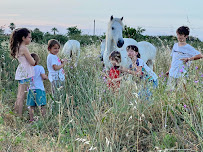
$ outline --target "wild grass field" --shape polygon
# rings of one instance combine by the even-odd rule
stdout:
[[[65,67],[66,77],[66,88],[62,88],[66,93],[66,98],[59,101],[52,101],[50,85],[49,81],[44,81],[47,95],[47,113],[45,117],[41,117],[39,110],[35,110],[35,118],[38,120],[31,124],[28,121],[29,119],[27,107],[25,105],[22,119],[15,116],[13,109],[17,91],[17,83],[14,79],[15,72],[18,62],[9,56],[8,41],[2,41],[0,47],[0,59],[1,63],[0,72],[0,151],[20,152],[25,151],[31,152],[40,151],[51,151],[55,152],[70,151],[76,152],[89,151],[121,152],[140,151],[178,151],[182,152],[189,151],[203,151],[203,67],[202,60],[194,61],[191,66],[187,80],[187,84],[180,89],[173,92],[165,92],[167,77],[163,74],[168,70],[171,60],[170,54],[171,50],[171,45],[167,45],[168,43],[161,41],[157,42],[157,55],[154,70],[159,77],[159,85],[157,89],[152,91],[153,95],[150,102],[141,100],[137,94],[140,87],[133,81],[123,80],[119,93],[115,94],[108,90],[101,74],[102,68],[102,64],[99,58],[100,49],[98,44],[91,45],[82,47],[80,60],[76,69],[70,64]],[[29,47],[30,52],[36,52],[40,57],[40,63],[45,69],[47,74],[46,61],[47,53],[47,44],[42,44],[32,43]],[[199,44],[195,44],[196,49],[203,52],[203,45],[201,41]]]

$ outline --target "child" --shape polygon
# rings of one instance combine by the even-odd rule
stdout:
[[[43,117],[44,116],[46,112],[45,106],[46,104],[46,96],[45,89],[43,84],[43,80],[49,79],[48,78],[46,74],[45,76],[45,71],[43,67],[40,65],[38,65],[39,61],[39,58],[37,54],[33,53],[30,55],[34,58],[35,62],[36,62],[34,67],[35,75],[33,78],[32,83],[31,81],[30,86],[27,98],[27,106],[29,106],[29,108],[30,122],[34,121],[33,117],[34,107],[39,106],[41,107],[41,111]]]
[[[15,103],[15,111],[21,118],[22,116],[23,104],[28,86],[31,80],[31,79],[34,75],[34,70],[33,66],[35,65],[35,61],[34,60],[31,56],[29,51],[27,47],[27,45],[29,45],[31,41],[31,32],[26,28],[21,28],[14,30],[10,38],[10,45],[11,55],[13,58],[17,58],[20,63],[17,68],[15,76],[15,80],[18,80],[18,88],[17,99]]]
[[[49,72],[48,76],[50,83],[51,81],[52,94],[55,99],[55,100],[59,101],[62,94],[60,90],[60,88],[63,88],[64,91],[65,87],[65,74],[63,68],[67,62],[67,59],[62,60],[61,61],[57,55],[59,52],[60,47],[60,43],[56,40],[54,39],[52,39],[48,41],[48,51],[50,52],[47,58],[47,67]]]
[[[121,66],[121,71],[124,72],[126,72],[133,75],[138,76],[139,76],[141,80],[144,80],[144,84],[142,84],[142,88],[141,88],[139,93],[138,93],[140,97],[142,97],[143,100],[145,96],[147,101],[148,99],[148,97],[151,96],[151,93],[149,89],[150,86],[149,85],[151,81],[153,83],[153,87],[156,88],[158,85],[158,78],[156,74],[152,71],[140,57],[140,54],[138,50],[138,47],[134,45],[130,45],[125,49],[127,49],[128,57],[132,60],[132,64],[129,67],[129,69],[122,67]]]
[[[121,61],[121,56],[120,52],[116,51],[114,51],[110,54],[109,59],[112,65],[112,67],[109,72],[108,79],[109,77],[108,82],[108,87],[112,89],[115,92],[120,86],[120,82],[122,78],[123,77],[120,77],[119,65]]]
[[[132,64],[129,67],[129,69],[127,69],[123,67],[121,67],[121,70],[124,72],[126,72],[133,75],[140,76],[141,80],[143,78],[148,81],[153,82],[153,86],[156,87],[157,87],[158,83],[157,76],[147,65],[140,57],[140,54],[138,50],[138,47],[134,45],[130,45],[125,49],[127,49],[128,57],[132,60]]]
[[[179,78],[184,77],[184,76],[188,69],[190,64],[190,61],[195,60],[199,60],[197,59],[203,58],[203,55],[198,51],[190,45],[186,43],[186,39],[188,38],[190,30],[189,29],[187,26],[180,26],[176,31],[178,41],[179,42],[174,44],[171,55],[172,57],[172,62],[168,72],[166,72],[166,75],[169,75],[169,78],[167,84],[167,90],[174,90],[176,86],[177,86],[181,79]]]

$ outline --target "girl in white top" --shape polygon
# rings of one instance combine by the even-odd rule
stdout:
[[[139,76],[141,80],[143,80],[139,89],[139,93],[138,94],[140,98],[140,99],[144,100],[149,101],[150,97],[152,94],[152,92],[150,90],[150,83],[152,83],[154,88],[156,88],[158,85],[158,78],[157,76],[147,65],[140,57],[140,55],[138,49],[135,45],[130,45],[125,49],[127,49],[128,57],[131,58],[132,61],[132,65],[129,66],[129,69],[127,69],[123,67],[122,66],[121,71],[126,72],[133,75],[138,76]]]
[[[48,51],[50,52],[47,58],[47,67],[49,72],[48,76],[50,83],[51,81],[52,91],[52,95],[54,96],[55,100],[59,101],[61,99],[59,99],[62,93],[63,92],[58,89],[65,86],[65,73],[63,68],[67,62],[67,59],[60,60],[58,56],[57,55],[59,52],[60,46],[60,44],[57,40],[53,39],[52,39],[48,41]],[[64,87],[63,90],[65,89]]]
[[[34,71],[33,66],[35,65],[35,61],[34,60],[31,56],[29,51],[27,47],[27,45],[29,45],[31,41],[31,33],[28,29],[24,28],[19,28],[21,29],[17,29],[11,34],[10,41],[10,45],[11,55],[13,58],[17,58],[20,63],[16,71],[15,78],[19,82],[18,85],[18,90],[17,99],[15,103],[15,111],[21,118],[22,114],[23,106],[23,102],[25,98],[27,88],[31,79],[34,75]]]

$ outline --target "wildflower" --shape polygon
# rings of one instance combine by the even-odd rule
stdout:
[[[166,81],[166,77],[164,77],[164,81]]]
[[[162,77],[161,73],[160,75],[159,73],[159,77]]]
[[[197,80],[193,82],[197,83],[200,82],[198,81],[200,80]]]
[[[203,74],[200,76],[203,77]]]
[[[188,106],[184,105],[184,109],[185,108]]]
[[[70,68],[73,69],[72,65]]]
[[[183,70],[185,67],[186,66],[182,66]]]
[[[196,66],[195,68],[197,71],[198,67],[198,66]]]
[[[180,69],[181,74],[183,71],[183,69]]]

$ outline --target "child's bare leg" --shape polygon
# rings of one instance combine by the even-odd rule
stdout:
[[[34,106],[30,106],[29,111],[30,121],[33,121],[34,119]]]
[[[19,84],[18,89],[17,99],[15,103],[15,107],[14,108],[16,113],[21,117],[22,117],[23,103],[25,98],[27,87],[29,85],[25,84]]]
[[[45,106],[41,106],[41,113],[43,117],[45,116],[46,112],[46,110]]]

